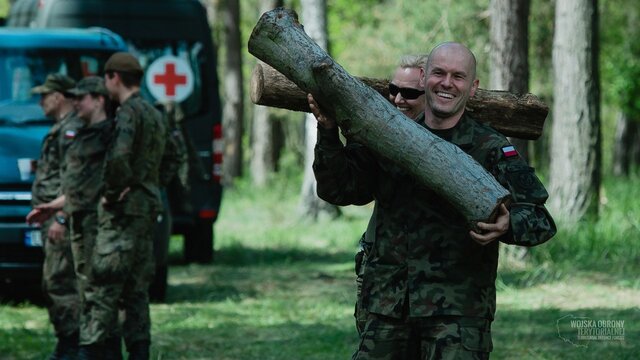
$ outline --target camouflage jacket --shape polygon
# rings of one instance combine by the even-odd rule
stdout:
[[[66,168],[65,158],[65,154],[73,137],[77,131],[82,125],[82,121],[75,116],[75,112],[72,112],[53,125],[45,137],[42,144],[40,157],[37,163],[37,168],[34,181],[32,185],[32,204],[33,206],[49,202],[61,195],[61,176]]]
[[[96,211],[98,203],[102,194],[105,154],[110,144],[113,131],[113,120],[107,119],[98,123],[84,126],[77,131],[66,153],[66,170],[63,175],[62,180],[63,193],[66,195],[64,212],[71,213],[77,211]]]
[[[337,205],[362,204],[375,200],[374,211],[365,235],[365,240],[370,249],[366,257],[363,273],[363,306],[370,312],[398,318],[449,315],[478,317],[492,320],[495,312],[495,284],[498,256],[498,241],[482,246],[470,238],[463,216],[438,194],[420,184],[392,163],[373,154],[362,145],[348,141],[346,147],[340,142],[337,129],[327,130],[319,128],[314,165],[318,195],[325,200]],[[504,151],[509,144],[504,136],[465,115],[452,130],[434,133],[458,146],[491,172],[501,184],[511,191],[514,200],[510,207],[511,229],[499,240],[508,243],[531,246],[545,242],[556,233],[555,224],[543,205],[549,195],[532,170],[519,155]],[[424,126],[424,116],[417,121]]]
[[[164,151],[167,131],[166,126],[159,111],[146,101],[142,99],[139,93],[135,93],[124,102],[118,109],[115,120],[115,130],[111,147],[107,153],[104,172],[104,195],[108,202],[107,206],[110,210],[129,215],[147,215],[159,210],[162,206],[158,187],[160,162]],[[127,188],[131,189],[120,202],[120,194]]]

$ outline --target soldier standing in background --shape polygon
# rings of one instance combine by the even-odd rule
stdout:
[[[158,189],[159,169],[164,150],[167,130],[160,113],[149,103],[141,98],[139,91],[143,71],[137,60],[129,53],[116,53],[110,57],[105,66],[105,84],[112,98],[121,104],[116,113],[114,138],[106,157],[104,172],[104,195],[98,208],[99,227],[92,259],[92,274],[88,286],[92,288],[92,294],[87,293],[80,333],[80,359],[103,359],[106,338],[118,327],[118,304],[124,306],[126,317],[121,327],[130,359],[149,359],[150,323],[148,289],[154,270],[152,234],[157,215],[161,210],[161,202]]]
[[[78,339],[79,297],[67,227],[67,219],[64,213],[58,212],[54,218],[41,222],[44,249],[43,280],[42,285],[48,309],[50,320],[53,325],[57,341],[56,347],[50,359],[65,359],[77,353]],[[56,122],[44,138],[35,178],[32,187],[32,205],[34,209],[30,215],[40,212],[36,208],[40,204],[49,202],[57,198],[61,192],[61,173],[65,170],[64,155],[70,141],[82,123],[74,116],[73,105],[73,96],[67,91],[75,86],[75,81],[62,73],[49,74],[43,84],[32,89],[32,94],[41,94],[40,104],[45,115],[54,118]]]

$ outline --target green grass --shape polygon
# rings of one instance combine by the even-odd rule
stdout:
[[[257,190],[243,180],[225,194],[221,216],[216,226],[216,246],[215,263],[211,265],[185,265],[181,263],[182,239],[172,238],[168,296],[166,304],[152,304],[153,336],[152,359],[348,359],[358,343],[352,315],[355,295],[353,259],[359,237],[365,228],[371,211],[371,207],[351,207],[343,209],[345,216],[339,219],[320,218],[318,222],[309,222],[298,215],[298,178],[282,175],[264,190]],[[561,229],[558,235],[547,244],[531,250],[526,262],[514,265],[502,264],[496,284],[498,291],[498,309],[494,326],[494,359],[640,359],[640,282],[638,278],[638,232],[635,223],[640,216],[640,206],[633,200],[640,190],[640,180],[633,178],[626,181],[609,181],[605,182],[607,199],[601,220],[596,224],[585,224],[576,230]],[[44,359],[55,344],[44,308],[21,302],[0,304],[0,359]],[[572,345],[559,337],[557,323],[566,316],[585,317],[595,320],[625,320],[625,341],[590,341],[586,347]],[[570,337],[577,330],[564,327],[562,335]]]

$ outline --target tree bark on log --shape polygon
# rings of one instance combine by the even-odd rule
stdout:
[[[479,88],[467,104],[467,111],[474,119],[488,124],[506,136],[510,136],[524,139],[535,140],[541,136],[545,120],[549,111],[549,107],[536,96],[530,93],[519,95],[507,91],[489,90]],[[284,75],[272,67],[266,64],[257,64],[252,71],[250,91],[251,99],[255,104],[286,109],[295,111],[310,112],[305,91],[301,89]],[[388,86],[389,80],[363,77],[356,78],[375,90],[388,99]]]
[[[379,93],[350,75],[323,50],[309,38],[298,21],[296,13],[290,10],[280,8],[264,13],[252,32],[249,42],[248,51],[286,76],[305,92],[311,93],[327,114],[334,117],[345,135],[366,146],[375,153],[396,163],[419,181],[445,197],[465,218],[473,229],[477,221],[489,221],[494,218],[499,204],[508,201],[510,194],[476,161],[458,147],[432,134],[414,121],[410,121]]]

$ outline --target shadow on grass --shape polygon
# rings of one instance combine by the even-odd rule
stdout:
[[[10,284],[0,284],[0,305],[11,305],[29,303],[42,308],[45,304],[44,297],[40,285],[35,283],[25,283],[23,284],[14,283]]]
[[[49,330],[15,329],[9,330],[0,330],[0,359],[7,360],[16,360],[47,359],[55,345],[55,338]]]
[[[258,249],[246,247],[242,245],[233,245],[222,249],[215,252],[214,264],[233,266],[275,265],[287,264],[300,262],[317,264],[340,263],[353,261],[355,254],[350,252],[331,252],[327,250],[319,251],[315,251],[303,248],[268,248]]]
[[[554,282],[571,278],[578,274],[586,278],[591,278],[594,282],[614,284],[620,287],[635,289],[640,289],[640,280],[637,276],[638,271],[637,266],[632,270],[613,269],[605,266],[595,266],[580,268],[571,263],[557,263],[552,265],[544,264],[536,265],[532,264],[526,269],[518,269],[502,268],[498,270],[496,284],[499,287],[503,285],[513,289],[521,289]]]

